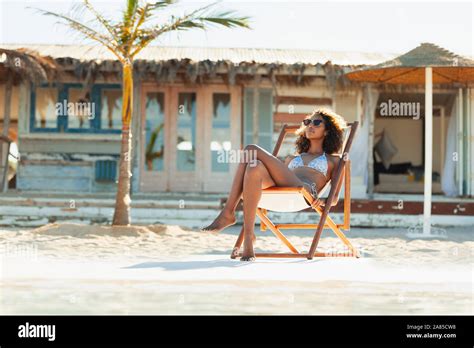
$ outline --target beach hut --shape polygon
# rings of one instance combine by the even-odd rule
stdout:
[[[429,237],[431,226],[430,222],[432,205],[432,170],[433,148],[433,84],[458,84],[466,86],[474,80],[474,61],[455,54],[430,43],[424,43],[414,49],[394,59],[366,68],[348,73],[347,77],[354,81],[382,84],[400,84],[405,85],[424,84],[425,88],[424,128],[424,196],[423,219],[423,232],[422,236]],[[472,150],[469,146],[465,158],[461,152],[458,171],[459,175],[460,192],[463,191],[464,176],[469,175],[471,169],[470,167]],[[459,94],[459,105],[461,105],[459,112],[462,116],[463,94],[460,87]],[[465,116],[468,125],[466,130],[470,132],[472,121],[470,115]],[[462,138],[459,150],[463,151],[464,146]],[[467,178],[468,192],[472,179]],[[462,130],[464,122],[460,121],[458,128]]]
[[[15,131],[10,128],[12,101],[12,94],[15,85],[19,85],[22,81],[34,84],[47,82],[57,78],[57,63],[50,57],[45,57],[38,54],[37,52],[22,48],[16,49],[10,49],[0,48],[0,84],[4,85],[3,96],[4,103],[3,112],[3,117],[0,119],[2,127],[2,132],[0,135],[0,190],[3,192],[7,191],[10,165],[9,160],[11,156],[10,148],[17,135]],[[14,158],[12,166],[16,168],[16,162],[17,158]]]
[[[132,200],[165,198],[170,202],[196,200],[222,203],[237,165],[235,153],[247,144],[256,143],[271,151],[284,124],[298,125],[307,113],[318,107],[329,107],[345,117],[348,122],[359,121],[360,125],[351,153],[352,160],[351,181],[352,210],[355,221],[365,225],[383,224],[385,220],[395,225],[412,224],[423,212],[423,122],[401,117],[382,117],[380,108],[384,103],[406,101],[423,104],[424,86],[353,82],[345,77],[346,73],[394,59],[398,54],[391,54],[278,49],[174,47],[149,46],[135,60],[134,111],[132,125],[133,144],[132,167]],[[43,56],[51,56],[60,67],[61,75],[52,84],[44,83],[35,85],[23,80],[12,89],[10,131],[19,135],[15,140],[21,156],[17,171],[16,184],[8,193],[13,196],[47,195],[73,197],[113,198],[116,189],[117,163],[120,154],[121,90],[120,65],[106,49],[82,45],[26,45]],[[469,144],[467,121],[472,115],[470,87],[454,82],[433,86],[433,153],[433,175],[440,173],[433,182],[433,213],[436,221],[452,221],[449,216],[455,214],[460,222],[474,214],[474,204],[468,199],[474,185],[467,186],[467,166],[472,165],[472,160],[467,159]],[[383,171],[376,151],[373,159],[372,148],[380,142],[377,137],[384,130],[399,150],[391,161],[389,170]],[[453,136],[446,129],[451,120],[460,118],[461,105],[465,136],[457,137],[458,130],[454,129],[455,147],[463,147],[463,158],[458,162],[449,161]],[[447,194],[443,182],[450,177],[444,174],[448,164],[456,167],[458,177],[463,167],[463,180],[453,176],[451,186],[457,189]],[[295,150],[289,136],[283,144],[279,154],[282,158]],[[88,117],[72,106],[85,103],[94,117]],[[0,83],[0,110],[3,106],[5,83]],[[13,50],[26,46],[10,44],[1,47]],[[333,212],[342,212],[343,207],[335,206]]]
[[[394,55],[360,54],[304,50],[161,47],[147,47],[137,56],[134,69],[136,75],[135,100],[133,120],[133,139],[134,143],[132,193],[173,192],[221,193],[227,190],[236,163],[227,160],[233,152],[250,143],[257,143],[270,150],[283,123],[298,124],[307,112],[319,106],[336,107],[350,121],[357,120],[357,101],[360,97],[355,87],[342,89],[337,82],[347,67],[355,67],[376,62]],[[85,46],[29,45],[44,55],[51,55],[62,68],[62,78],[52,86],[42,85],[34,87],[24,84],[18,127],[22,160],[19,171],[17,189],[25,191],[53,191],[97,193],[114,191],[120,130],[120,66],[110,53],[100,48]],[[89,119],[75,116],[77,110],[68,110],[69,103],[76,104],[81,101],[90,101],[96,116]]]

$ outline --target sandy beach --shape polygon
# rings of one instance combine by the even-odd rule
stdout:
[[[0,228],[1,296],[0,309],[3,314],[473,314],[474,246],[471,227],[444,228],[447,239],[411,240],[405,236],[407,231],[403,229],[384,229],[355,228],[346,234],[360,250],[363,258],[316,258],[310,261],[303,259],[259,259],[251,264],[228,258],[241,226],[232,226],[218,235],[174,226],[158,225],[113,228],[109,226],[66,224],[49,224],[36,229]],[[286,251],[277,239],[269,232],[260,232],[257,227],[256,251]],[[288,231],[288,236],[297,248],[307,250],[312,237],[312,231]],[[324,232],[319,250],[342,250],[339,240],[329,230]]]

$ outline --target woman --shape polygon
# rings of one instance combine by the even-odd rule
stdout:
[[[321,190],[328,181],[335,176],[335,169],[341,157],[334,155],[340,151],[343,141],[343,129],[347,124],[342,117],[327,109],[317,109],[305,118],[301,126],[296,132],[297,136],[296,147],[297,156],[288,156],[284,162],[256,144],[246,145],[245,150],[257,155],[252,156],[254,160],[240,163],[236,172],[228,198],[225,206],[216,219],[209,225],[203,228],[202,231],[218,232],[231,225],[235,224],[235,210],[241,197],[243,200],[244,234],[244,248],[241,261],[251,261],[255,260],[253,245],[255,241],[254,227],[258,203],[261,197],[262,189],[274,186],[287,187],[305,186],[312,194],[315,200],[311,206],[315,208],[324,205],[317,197],[317,192]]]

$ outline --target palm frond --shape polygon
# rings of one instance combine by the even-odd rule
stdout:
[[[154,7],[152,7],[156,4],[146,3],[145,5],[141,6],[139,6],[137,10],[138,18],[132,33],[130,41],[133,44],[136,39],[140,34],[141,36],[141,32],[140,28],[151,15],[151,12]]]
[[[175,3],[177,1],[173,0],[164,0],[166,1],[161,1],[150,3],[152,2],[147,2],[143,5],[138,7],[137,9],[138,19],[137,18],[135,29],[137,29],[141,27],[146,21],[148,19],[152,16],[154,11],[168,6]]]
[[[111,21],[107,19],[98,12],[91,4],[89,0],[84,0],[84,4],[86,7],[95,17],[106,29],[109,33],[112,39],[116,42],[117,42],[117,31],[116,31],[114,26]]]
[[[135,21],[133,20],[136,15],[136,11],[138,7],[138,0],[127,0],[127,5],[126,9],[124,13],[123,21],[125,25],[125,26],[130,27],[130,25]]]
[[[127,6],[124,12],[123,21],[119,23],[117,27],[119,32],[119,43],[123,50],[124,54],[128,56],[131,49],[132,49],[131,44],[131,39],[133,35],[132,33],[134,28],[135,21],[138,14],[138,0],[127,0]]]
[[[209,15],[205,12],[220,1],[218,1],[197,9],[186,15],[179,17],[172,16],[168,24],[158,25],[151,28],[142,30],[142,35],[139,36],[135,46],[136,48],[131,54],[132,58],[134,56],[144,47],[159,36],[167,32],[185,30],[193,28],[206,29],[206,22],[221,25],[229,28],[234,27],[241,27],[250,28],[248,22],[249,17],[231,17],[235,13],[228,11]]]
[[[44,15],[58,18],[66,24],[73,29],[77,31],[86,37],[101,44],[107,48],[121,61],[124,59],[117,53],[121,51],[114,43],[112,38],[106,36],[100,33],[86,25],[76,20],[65,15],[41,9],[34,8]]]
[[[158,9],[163,8],[176,3],[176,0],[167,0],[163,1],[159,1],[147,3],[149,5],[149,9],[152,11]]]
[[[224,26],[228,28],[237,27],[250,28],[249,23],[249,17],[235,17],[234,15],[235,13],[231,11],[227,11],[225,12],[217,13],[206,16],[199,17],[195,19],[196,21],[213,23]]]

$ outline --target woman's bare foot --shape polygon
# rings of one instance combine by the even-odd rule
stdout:
[[[227,227],[232,225],[236,223],[236,219],[234,214],[232,213],[226,213],[223,209],[219,214],[213,222],[209,225],[205,227],[201,228],[201,231],[211,232],[215,233],[218,233]]]
[[[240,261],[255,261],[256,259],[254,251],[253,244],[255,236],[254,232],[253,234],[252,241],[248,243],[245,240],[244,243],[244,249]]]
[[[240,260],[241,261],[255,261],[256,259],[256,257],[254,256],[242,256]]]

